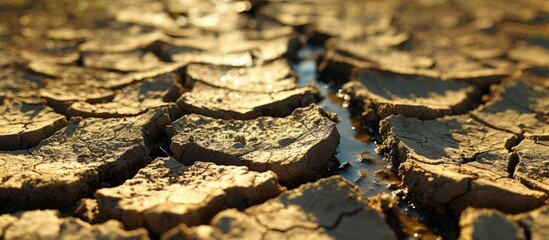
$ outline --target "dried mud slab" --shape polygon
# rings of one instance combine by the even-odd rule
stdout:
[[[525,231],[530,233],[530,239],[534,240],[541,239],[545,239],[549,238],[549,206],[546,205],[542,207],[530,212],[525,213],[512,216],[515,221],[519,221],[521,226],[525,227]]]
[[[34,211],[21,212],[10,215],[6,214],[0,216],[0,238],[5,240],[18,239],[129,239],[149,240],[148,232],[144,229],[138,229],[130,231],[125,231],[121,223],[115,220],[110,220],[101,224],[93,225],[71,217],[65,218],[60,217],[56,210],[38,210]]]
[[[270,170],[276,172],[282,185],[296,186],[301,183],[317,179],[329,160],[333,155],[339,140],[339,134],[332,120],[333,116],[314,104],[307,107],[296,109],[291,115],[284,118],[262,117],[251,120],[224,120],[211,118],[195,114],[187,115],[178,120],[173,122],[173,127],[168,134],[173,137],[170,148],[177,159],[185,164],[190,164],[196,161],[209,161],[217,164],[246,166],[251,170],[263,172]]]
[[[17,62],[17,56],[15,52],[12,49],[6,48],[0,45],[0,68],[3,68],[11,65]]]
[[[431,68],[434,64],[434,60],[428,57],[422,56],[417,56],[406,52],[384,47],[379,44],[367,42],[357,42],[341,41],[336,44],[336,51],[340,51],[356,57],[376,64],[382,67],[398,64],[398,66],[406,68]],[[400,44],[397,40],[396,45]],[[393,44],[391,42],[384,44]]]
[[[338,12],[342,10],[340,5],[339,5],[334,1],[321,2],[272,2],[268,5],[260,9],[260,14],[270,17],[285,25],[296,27],[302,27],[313,23],[322,17],[337,17]]]
[[[477,60],[451,48],[446,44],[429,42],[429,44],[412,42],[413,47],[407,51],[398,50],[392,47],[406,41],[408,35],[404,32],[399,32],[390,28],[384,32],[373,35],[369,35],[363,40],[339,40],[332,44],[328,44],[328,48],[321,65],[321,70],[327,69],[331,72],[347,74],[351,72],[347,69],[370,69],[406,75],[415,75],[438,78],[447,81],[467,82],[482,88],[486,88],[493,84],[498,83],[504,78],[510,75],[512,71],[508,66],[499,66],[497,58]],[[490,61],[494,66],[490,67]]]
[[[434,70],[438,72],[441,79],[452,81],[462,81],[471,83],[482,88],[486,88],[493,84],[496,84],[512,73],[512,69],[497,67],[490,67],[482,62],[487,60],[479,61],[468,56],[458,51],[449,49],[447,46],[432,46],[426,43],[421,48],[427,48],[423,51],[418,49],[419,54],[424,52],[433,59],[435,62]]]
[[[249,51],[260,47],[263,45],[271,43],[280,44],[289,43],[289,37],[284,37],[272,39],[248,39],[244,34],[246,33],[235,32],[212,36],[208,35],[199,36],[191,38],[163,38],[164,42],[178,47],[194,49],[202,51],[210,51],[218,53],[235,53]]]
[[[162,52],[165,57],[176,62],[201,63],[215,65],[238,67],[248,67],[262,64],[276,60],[286,55],[290,55],[295,52],[295,48],[293,39],[289,37],[283,37],[281,38],[265,40],[258,40],[253,44],[249,44],[249,46],[241,46],[236,49],[230,49],[233,47],[226,47],[229,49],[219,49],[216,45],[210,46],[206,44],[198,42],[191,46],[183,46],[171,45],[163,46]],[[234,43],[225,43],[221,46],[239,46],[239,40]]]
[[[295,39],[288,37],[284,37],[276,39],[266,40],[256,47],[252,52],[256,59],[256,63],[262,64],[276,60],[285,56],[287,57],[292,56],[296,53],[296,46]]]
[[[524,45],[515,48],[509,51],[508,55],[510,59],[520,62],[535,66],[542,67],[549,67],[549,49],[538,45]]]
[[[83,59],[84,66],[92,68],[120,71],[127,72],[148,70],[160,66],[162,62],[151,52],[139,51],[130,51],[132,52],[112,53],[88,53],[84,54]]]
[[[530,188],[545,192],[547,194],[549,194],[549,141],[545,140],[536,140],[525,139],[512,149],[515,154],[514,156],[518,161],[514,171],[514,177]]]
[[[147,31],[141,28],[130,28],[126,29],[116,29],[100,31],[92,35],[83,43],[79,47],[81,51],[90,52],[109,52],[113,53],[118,52],[127,52],[139,49],[141,49],[150,45],[154,42],[159,40],[163,37],[162,33],[155,31]]]
[[[72,65],[66,65],[52,64],[41,62],[34,62],[30,64],[30,68],[35,71],[58,79],[55,79],[47,82],[44,87],[39,90],[40,96],[46,99],[49,105],[53,107],[59,112],[66,114],[68,107],[75,102],[86,102],[92,104],[112,101],[116,94],[113,89],[121,88],[133,83],[142,81],[149,78],[153,78],[164,74],[174,72],[183,67],[182,63],[167,63],[152,69],[129,73],[125,74],[117,71],[110,71],[98,69],[85,68]]]
[[[16,100],[0,105],[0,128],[0,150],[17,150],[24,149],[36,146],[41,140],[48,137],[60,129],[64,127],[67,123],[65,116],[59,114],[54,111],[43,103],[35,101]]]
[[[192,64],[187,67],[186,72],[190,79],[202,82],[215,87],[245,92],[264,93],[274,93],[297,88],[296,78],[291,68],[286,60],[278,60],[269,64],[259,66],[244,68],[232,68],[220,66],[201,64]]]
[[[0,152],[0,212],[4,212],[25,209],[47,208],[51,207],[60,208],[65,208],[70,206],[80,198],[91,195],[98,187],[119,184],[134,174],[138,169],[151,161],[149,154],[150,150],[147,146],[159,139],[164,126],[169,123],[169,119],[165,113],[159,110],[131,118],[103,119],[92,118],[81,120],[73,117],[68,126],[42,141],[36,147],[22,151]]]
[[[184,48],[172,46],[163,46],[162,51],[163,57],[172,61],[177,62],[184,64],[194,63],[198,63],[214,65],[236,67],[249,67],[255,65],[254,60],[252,55],[250,52],[236,53],[231,53],[227,54],[221,53],[198,51],[191,49]]]
[[[183,90],[176,75],[174,74],[166,74],[155,78],[151,78],[118,90],[110,102],[93,104],[88,102],[82,101],[76,102],[68,106],[67,115],[73,116],[109,118],[118,117],[133,116],[141,114],[150,109],[159,108],[166,108],[172,117],[176,118],[182,115],[182,114],[174,102],[182,94]]]
[[[367,204],[356,187],[339,176],[335,176],[313,183],[305,184],[298,188],[284,193],[277,198],[268,201],[262,204],[248,208],[242,212],[235,209],[226,210],[216,215],[211,222],[211,226],[203,225],[189,229],[185,226],[181,225],[163,234],[162,239],[179,239],[183,237],[188,237],[196,239],[357,239],[367,237],[373,239],[396,239],[394,234],[386,223],[382,215]]]
[[[184,8],[186,8],[188,15],[188,22],[190,26],[198,28],[202,30],[214,32],[232,32],[246,27],[250,21],[250,17],[240,12],[245,11],[251,7],[251,5],[236,5],[239,3],[243,3],[241,1],[215,2],[191,1],[186,3]],[[216,9],[216,11],[212,11],[212,9]]]
[[[490,128],[464,115],[424,121],[400,116],[391,116],[382,121],[380,131],[384,139],[381,149],[392,164],[399,167],[399,175],[412,194],[425,205],[440,208],[445,205],[451,210],[456,212],[470,206],[495,208],[505,212],[514,213],[531,210],[544,204],[548,197],[545,193],[528,188],[519,182],[509,177],[513,167],[510,163],[510,155],[507,149],[515,143],[516,135]]]
[[[439,72],[430,68],[424,68],[410,67],[414,65],[427,65],[432,64],[432,60],[425,56],[422,61],[418,63],[410,63],[410,62],[401,64],[398,55],[403,54],[407,56],[406,59],[413,61],[412,55],[394,50],[375,50],[378,51],[389,51],[396,52],[396,55],[390,53],[387,57],[383,53],[378,61],[385,61],[384,65],[372,60],[370,61],[352,55],[344,51],[340,51],[329,47],[319,63],[317,68],[325,75],[335,75],[334,77],[348,80],[359,71],[369,70],[385,72],[389,74],[400,75],[414,76],[430,78],[438,78],[444,80]],[[394,58],[394,59],[391,59],[391,54]],[[391,63],[393,60],[396,62]]]
[[[115,92],[109,89],[99,87],[88,82],[72,81],[57,79],[58,80],[49,81],[44,88],[39,90],[40,97],[44,98],[48,103],[51,106],[57,111],[61,113],[66,114],[67,107],[74,102],[82,101],[80,102],[98,103],[111,100],[114,96]]]
[[[250,171],[246,167],[228,166],[218,166],[212,163],[197,162],[190,166],[185,166],[172,158],[159,158],[138,172],[136,176],[117,187],[100,189],[95,194],[101,214],[117,219],[123,222],[126,228],[133,229],[141,227],[145,227],[155,234],[159,235],[181,223],[191,226],[207,223],[216,213],[228,207],[242,207],[263,202],[278,195],[281,190],[276,175],[270,171],[262,173]]]
[[[85,84],[93,86],[93,84],[102,86],[95,86],[107,88],[111,87],[110,81],[116,81],[124,78],[124,74],[118,72],[80,67],[75,65],[66,65],[43,62],[36,61],[29,64],[29,68],[34,71],[48,76],[68,82],[75,82],[79,84]]]
[[[41,75],[32,72],[22,68],[14,67],[8,67],[0,69],[0,98],[5,97],[9,98],[26,97],[37,97],[39,90],[45,86],[48,81],[48,79]]]
[[[164,12],[163,6],[156,3],[149,2],[151,3],[146,4],[128,7],[119,9],[115,14],[116,21],[121,22],[135,24],[146,27],[154,27],[162,30],[165,32],[178,32],[180,28],[175,19],[173,19],[168,12]],[[152,5],[158,5],[158,9],[151,10]]]
[[[20,57],[26,60],[30,61],[34,61],[38,60],[46,62],[66,64],[73,63],[77,61],[80,56],[76,42],[60,41],[56,41],[37,39],[29,39],[16,37],[17,46],[13,46],[18,49]]]
[[[367,123],[376,125],[381,120],[391,115],[400,115],[408,117],[413,117],[424,120],[450,115],[464,113],[474,105],[476,100],[480,98],[480,92],[475,86],[465,83],[443,81],[439,79],[427,77],[398,75],[374,71],[362,71],[357,74],[356,80],[345,84],[342,88],[346,93],[350,94],[353,102],[358,102],[358,105],[363,108],[362,116]]]
[[[504,160],[507,158],[508,152],[506,148],[515,141],[515,135],[487,127],[481,123],[469,118],[465,115],[446,117],[433,120],[422,120],[400,116],[391,116],[382,121],[380,125],[380,132],[384,140],[380,148],[386,151],[390,161],[394,164],[402,163],[409,159],[419,161],[430,164],[447,163],[461,163],[470,162],[483,157],[483,154],[494,154],[494,156],[499,156]]]
[[[28,65],[33,71],[59,79],[70,85],[84,85],[96,88],[115,89],[123,87],[132,83],[141,81],[145,79],[154,77],[169,73],[174,72],[183,67],[186,64],[180,63],[164,63],[154,68],[146,70],[129,73],[123,73],[116,71],[112,71],[97,69],[86,68],[73,65],[68,65],[54,64],[42,62],[33,62]],[[73,90],[72,92],[77,92]]]
[[[96,199],[84,198],[79,200],[76,204],[72,213],[72,216],[93,224],[97,223],[101,223],[106,221],[108,220],[105,216],[100,214],[98,207],[98,204]]]
[[[469,208],[462,212],[459,223],[461,229],[460,240],[485,239],[529,239],[536,240],[547,239],[549,236],[549,206],[545,206],[529,212],[513,215],[506,215],[496,210],[486,209],[477,209]]]
[[[460,227],[460,234],[459,239],[462,240],[485,239],[500,239],[513,240],[526,239],[524,231],[518,223],[507,218],[506,215],[496,210],[469,208],[462,212],[459,223]]]
[[[489,101],[478,109],[471,113],[472,117],[494,128],[510,132],[518,135],[522,135],[527,138],[549,140],[549,89],[546,84],[547,79],[532,79],[527,76],[522,76],[498,86],[493,87]]]
[[[60,27],[56,28],[52,28],[46,31],[45,34],[48,39],[57,40],[71,41],[76,40],[81,40],[85,39],[89,37],[93,34],[93,31],[89,29],[78,28],[68,27]]]
[[[342,18],[330,16],[319,18],[316,22],[316,27],[315,31],[321,34],[336,38],[339,40],[352,40],[361,39],[365,37],[370,38],[372,34],[386,31],[390,27],[393,16],[389,13],[385,12],[372,12],[358,18]],[[402,35],[392,39],[397,40],[392,42],[401,42],[393,45],[397,45],[405,41],[409,38],[409,33],[408,36]]]
[[[177,104],[184,113],[195,113],[222,119],[253,119],[262,116],[271,116],[280,117],[289,115],[296,108],[303,107],[320,100],[320,93],[318,88],[314,86],[306,86],[284,91],[269,93],[260,93],[246,92],[214,87],[197,81],[190,92],[186,92],[177,100]]]
[[[458,212],[468,207],[487,208],[494,208],[507,213],[517,213],[531,210],[545,204],[548,198],[547,194],[528,188],[517,181],[497,173],[497,170],[493,171],[486,165],[478,167],[473,164],[468,164],[460,166],[449,164],[440,164],[438,165],[426,164],[413,160],[409,160],[399,167],[399,175],[410,192],[415,198],[426,206],[432,207],[440,212],[444,212],[448,210],[452,212]]]

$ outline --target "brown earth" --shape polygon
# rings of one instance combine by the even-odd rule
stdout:
[[[195,114],[187,115],[173,122],[168,134],[172,137],[170,148],[175,158],[186,164],[191,164],[196,161],[207,161],[225,165],[247,166],[251,170],[263,172],[270,170],[275,172],[283,185],[297,186],[304,182],[317,179],[334,153],[339,140],[339,135],[331,114],[326,112],[318,106],[312,105],[294,110],[291,115],[283,118],[261,117],[251,120],[224,120],[211,118]],[[216,138],[210,138],[213,134]]]
[[[332,177],[313,183],[305,184],[298,188],[284,193],[278,197],[256,206],[251,207],[242,212],[235,209],[226,210],[216,215],[211,222],[211,226],[203,225],[189,229],[184,225],[176,227],[163,235],[161,239],[179,239],[184,236],[199,239],[267,239],[296,238],[303,239],[354,239],[366,236],[373,239],[395,239],[394,234],[383,219],[383,215],[375,210],[360,196],[360,192],[349,182],[339,177]]]
[[[159,235],[181,223],[191,226],[203,224],[216,213],[227,207],[245,207],[251,204],[257,204],[276,196],[280,193],[281,189],[275,174],[269,171],[262,173],[250,171],[245,167],[227,166],[218,166],[212,163],[197,162],[188,167],[171,158],[158,158],[146,167],[141,169],[134,177],[118,187],[100,189],[95,194],[98,204],[99,214],[110,218],[119,219],[127,229],[133,229],[145,227],[153,233]]]
[[[547,239],[548,156],[549,23],[549,6],[545,0],[516,1],[352,0],[265,1],[248,0],[126,1],[28,1],[8,0],[0,2],[0,110],[0,213],[0,239],[33,238],[265,238],[480,239],[484,238]],[[339,173],[355,183],[332,177],[340,163],[344,163]],[[374,140],[387,162],[373,150]],[[356,156],[353,151],[370,153]]]
[[[102,119],[92,118],[85,119],[73,118],[67,126],[39,143],[36,147],[23,150],[7,152],[0,152],[0,180],[0,209],[3,213],[20,209],[58,207],[63,208],[69,207],[82,197],[90,195],[100,187],[122,182],[151,161],[149,156],[151,143],[158,140],[163,129],[170,119],[162,110],[149,112],[137,117],[123,119],[123,118]]]
[[[125,231],[121,223],[115,220],[110,220],[104,223],[92,225],[79,219],[70,217],[64,218],[60,217],[58,212],[54,210],[33,210],[35,211],[20,212],[10,215],[8,214],[0,215],[0,238],[8,240],[13,239],[137,239],[143,240],[150,239],[146,230],[142,228],[130,231]]]

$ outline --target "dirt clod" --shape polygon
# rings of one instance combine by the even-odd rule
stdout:
[[[149,156],[150,150],[148,145],[158,140],[163,129],[169,120],[167,115],[159,110],[130,118],[99,119],[95,118],[85,119],[73,118],[67,126],[42,141],[35,147],[26,150],[6,152],[0,152],[0,213],[22,209],[53,208],[67,208],[73,205],[78,199],[90,195],[103,184],[117,185],[134,174],[139,169],[151,161]]]
[[[207,223],[214,214],[227,207],[245,207],[251,204],[260,203],[279,194],[281,190],[276,175],[269,171],[262,173],[250,171],[245,167],[225,166],[218,166],[212,163],[197,162],[188,167],[171,158],[159,158],[138,172],[136,176],[116,188],[104,188],[97,191],[95,195],[97,199],[100,213],[111,218],[119,219],[129,229],[145,227],[159,236],[169,229],[181,223],[191,226]]]
[[[186,115],[173,123],[173,128],[169,131],[169,135],[173,136],[170,148],[176,159],[186,164],[191,164],[196,161],[209,161],[217,164],[246,166],[251,170],[263,172],[269,170],[274,171],[278,176],[282,184],[296,186],[301,183],[317,179],[329,160],[333,155],[339,140],[339,134],[333,121],[326,117],[325,110],[315,105],[294,110],[292,114],[284,118],[262,117],[252,120],[226,120],[216,119],[194,114]],[[216,138],[210,138],[213,134]]]
[[[19,212],[11,215],[5,214],[0,216],[0,238],[8,240],[15,239],[130,239],[149,240],[148,232],[143,228],[130,231],[125,231],[121,223],[115,220],[110,220],[101,224],[91,225],[81,220],[70,217],[65,218],[61,218],[58,211],[52,210],[34,210],[36,211]]]
[[[275,239],[298,238],[329,239],[354,239],[366,236],[373,239],[395,239],[395,235],[385,222],[381,213],[373,209],[362,197],[359,191],[347,181],[338,176],[334,176],[314,183],[305,184],[298,188],[284,193],[277,198],[247,209],[242,212],[232,209],[226,210],[216,215],[211,222],[211,226],[204,225],[195,227],[190,230],[183,227],[173,229],[164,235],[163,239],[171,239],[179,234],[193,237],[199,239],[224,238],[257,239],[263,237]],[[186,230],[184,234],[180,233]]]

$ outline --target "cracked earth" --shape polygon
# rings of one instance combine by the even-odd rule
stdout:
[[[532,239],[549,239],[549,4],[544,0],[450,1],[422,0],[405,1],[311,0],[289,1],[222,0],[48,1],[5,0],[0,3],[0,157],[0,239]]]

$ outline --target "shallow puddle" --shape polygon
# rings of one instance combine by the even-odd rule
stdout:
[[[318,49],[311,49],[307,47],[300,50],[298,54],[299,60],[292,65],[299,76],[298,81],[299,85],[317,85],[325,98],[318,104],[327,110],[336,113],[340,120],[336,125],[341,136],[336,155],[340,163],[339,174],[343,177],[357,185],[365,197],[372,197],[379,194],[388,193],[397,199],[398,205],[398,210],[390,214],[388,221],[395,229],[400,239],[442,239],[425,225],[426,212],[416,208],[415,204],[401,191],[390,188],[391,184],[399,184],[400,180],[390,169],[388,161],[375,151],[377,141],[381,140],[380,136],[375,136],[361,124],[358,113],[352,113],[352,109],[348,109],[347,97],[339,92],[340,86],[333,86],[318,80],[318,74],[316,70],[316,62],[313,56],[317,54]],[[456,230],[452,228],[454,223],[443,224],[430,222],[429,226],[437,228],[439,232],[444,232],[449,239],[456,239]]]
[[[388,168],[388,162],[384,160],[382,156],[375,151],[376,146],[375,141],[376,137],[372,137],[368,130],[362,127],[360,121],[355,117],[351,113],[347,107],[346,96],[338,92],[339,88],[330,86],[327,84],[317,80],[316,64],[315,60],[310,58],[312,51],[308,48],[303,48],[299,53],[300,60],[292,66],[299,76],[298,83],[301,85],[317,85],[320,89],[324,98],[319,104],[327,110],[335,113],[339,116],[340,122],[336,125],[341,136],[336,156],[341,165],[339,172],[341,176],[356,184],[367,198],[382,193],[390,193],[389,185],[393,182],[397,181],[394,175]]]

